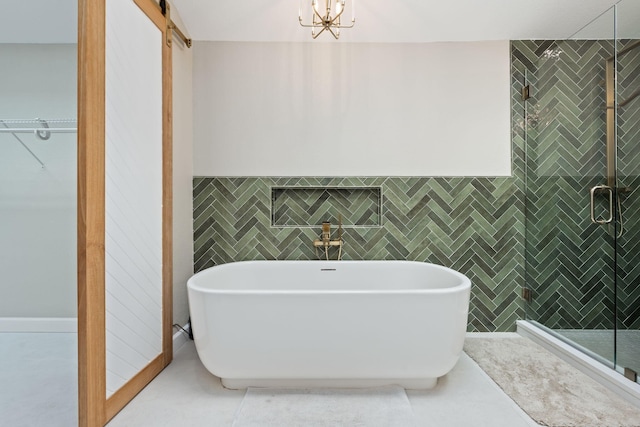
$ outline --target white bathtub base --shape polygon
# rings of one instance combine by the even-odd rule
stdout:
[[[467,277],[453,270],[437,265],[411,261],[243,261],[215,266],[198,273],[188,280],[188,295],[196,349],[205,368],[220,379],[225,387],[235,389],[251,387],[304,387],[361,388],[395,384],[410,389],[429,389],[453,368],[462,352],[467,324],[471,282]]]
[[[403,379],[297,379],[227,379],[221,378],[221,383],[225,388],[234,390],[241,389],[245,389],[249,387],[266,388],[359,388],[379,387],[390,385],[397,385],[403,388],[411,390],[424,390],[433,388],[437,383],[437,378]]]

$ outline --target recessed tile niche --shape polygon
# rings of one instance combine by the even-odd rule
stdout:
[[[337,225],[340,220],[345,227],[378,227],[382,225],[382,195],[381,187],[271,187],[271,225],[275,227],[316,227],[324,221]]]

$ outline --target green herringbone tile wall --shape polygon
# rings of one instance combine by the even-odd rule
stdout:
[[[533,290],[530,317],[551,328],[613,328],[614,293],[613,289],[614,255],[612,242],[605,228],[591,224],[589,212],[589,189],[596,184],[602,184],[606,175],[606,136],[604,75],[605,61],[612,53],[612,43],[582,40],[553,42],[528,42],[520,50],[530,60],[529,77],[532,97],[527,101],[528,119],[526,153],[527,157],[526,202],[526,283]]]
[[[618,240],[617,264],[618,270],[617,280],[618,288],[618,315],[620,328],[640,329],[640,194],[638,190],[640,186],[640,98],[636,98],[618,110],[618,180],[620,186],[629,187],[633,192],[623,194],[621,203],[623,218],[624,230],[622,236]],[[640,86],[640,48],[635,48],[619,58],[618,78],[619,102],[629,99]],[[624,40],[619,43],[618,50],[620,50],[638,40]]]
[[[522,305],[519,298],[519,289],[523,282],[524,266],[524,223],[522,195],[515,184],[516,178],[409,178],[392,177],[371,178],[194,178],[194,204],[195,266],[196,271],[218,264],[249,259],[316,259],[311,242],[320,233],[320,228],[271,227],[270,188],[286,186],[316,187],[382,186],[382,227],[345,228],[343,237],[345,241],[344,259],[381,260],[416,260],[436,263],[453,268],[467,275],[473,283],[469,323],[472,331],[514,330],[515,319],[522,318]],[[345,223],[349,223],[350,211],[342,211]]]
[[[640,194],[638,190],[640,186],[640,175],[619,175],[620,183],[633,189],[632,193],[622,196],[622,208],[624,229],[622,235],[618,240],[617,262],[618,310],[618,316],[619,320],[618,327],[624,329],[640,329],[640,206]],[[639,145],[636,138],[636,147]]]
[[[335,225],[341,221],[344,226],[381,226],[381,187],[302,187],[294,186],[272,188],[272,226],[317,226],[326,220]],[[339,216],[346,213],[343,217]]]
[[[514,57],[520,58],[532,88],[532,98],[527,101],[526,188],[526,283],[535,293],[527,315],[551,328],[613,329],[616,304],[614,288],[617,279],[617,302],[619,327],[636,328],[640,326],[640,292],[637,285],[640,280],[639,254],[640,240],[640,201],[632,194],[623,196],[622,208],[626,230],[615,246],[611,231],[591,223],[589,208],[589,189],[594,185],[606,183],[606,130],[604,77],[605,73],[605,60],[614,54],[612,41],[577,41],[513,42]],[[620,108],[618,122],[618,174],[621,185],[637,189],[640,164],[640,127],[640,109],[636,108]],[[640,65],[640,53],[633,52],[623,58],[620,64],[618,79],[621,100],[637,88]],[[599,209],[605,210],[605,201],[601,196]]]

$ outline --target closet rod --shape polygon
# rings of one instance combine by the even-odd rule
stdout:
[[[72,128],[47,128],[37,127],[27,128],[23,127],[19,128],[12,128],[6,127],[4,128],[0,128],[0,133],[30,133],[39,132],[62,133],[73,133],[77,131],[76,127]],[[0,123],[2,122],[0,119]]]
[[[0,129],[0,133],[35,133],[41,141],[49,138],[51,133],[72,133],[77,131],[77,119],[56,119],[46,120],[37,118],[35,119],[0,119],[0,123],[4,126]]]

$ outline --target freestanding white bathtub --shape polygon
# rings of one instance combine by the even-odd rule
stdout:
[[[455,365],[462,350],[467,324],[471,280],[456,271],[434,264],[406,261],[243,261],[211,267],[196,274],[188,280],[188,294],[195,345],[202,363],[213,374],[221,378],[224,386],[232,389],[252,387],[362,387],[396,384],[412,389],[430,388]]]

